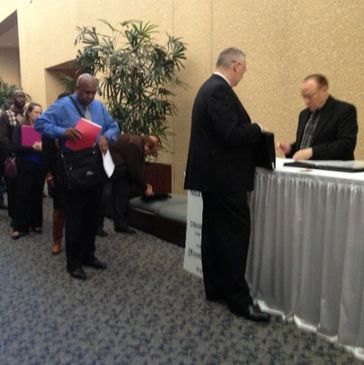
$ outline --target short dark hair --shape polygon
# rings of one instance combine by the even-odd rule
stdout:
[[[324,75],[320,74],[313,74],[306,76],[303,81],[306,81],[310,79],[314,79],[317,83],[318,85],[322,87],[326,86],[327,87],[329,86],[328,81],[328,80]]]

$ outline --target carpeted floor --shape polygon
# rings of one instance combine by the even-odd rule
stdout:
[[[97,257],[108,262],[108,270],[100,271],[86,268],[89,279],[83,282],[70,278],[65,269],[65,253],[53,257],[50,252],[51,222],[51,202],[49,198],[44,198],[45,218],[43,234],[33,233],[16,241],[11,240],[9,222],[5,211],[0,211],[0,365],[61,364],[78,365],[89,364],[255,364],[360,364],[351,354],[313,334],[304,332],[291,323],[284,323],[276,316],[269,325],[250,322],[228,312],[225,306],[205,301],[202,280],[182,270],[184,249],[141,232],[133,236],[113,233],[111,222],[107,220],[105,226],[110,236],[97,239]]]

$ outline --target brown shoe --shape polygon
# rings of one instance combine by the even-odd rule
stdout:
[[[51,248],[52,254],[56,255],[60,253],[61,251],[61,243],[56,243],[56,242],[52,244],[52,250]]]

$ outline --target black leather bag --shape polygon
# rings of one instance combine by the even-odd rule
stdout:
[[[59,168],[61,183],[65,189],[74,191],[81,190],[90,190],[101,184],[105,184],[107,177],[103,167],[102,156],[98,146],[78,151],[70,151],[66,153],[61,153],[59,158],[60,164]]]

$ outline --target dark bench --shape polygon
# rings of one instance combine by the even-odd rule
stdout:
[[[145,201],[140,197],[130,199],[129,204],[129,210],[128,221],[129,225],[168,241],[183,247],[185,246],[187,211],[187,197],[183,195],[173,194],[169,194],[170,197],[166,199],[151,201]]]

